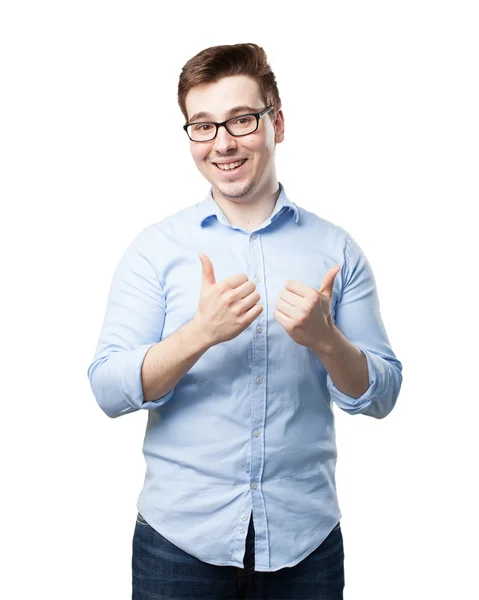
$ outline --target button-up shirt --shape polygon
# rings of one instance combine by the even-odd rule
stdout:
[[[296,565],[320,545],[342,516],[338,503],[335,478],[337,454],[333,405],[352,415],[363,413],[380,420],[394,408],[402,382],[402,366],[393,352],[382,321],[374,276],[364,253],[347,231],[288,200],[282,184],[272,215],[251,233],[231,224],[210,192],[204,200],[183,209],[142,230],[127,248],[114,273],[99,341],[88,375],[97,403],[112,418],[143,409],[148,414],[143,450],[146,463],[145,480],[136,505],[139,512],[154,529],[184,551],[209,564],[242,567],[249,521],[253,515],[255,531],[255,570],[268,572]],[[197,310],[202,280],[201,252],[211,258],[217,282],[241,272],[256,284],[264,311],[234,339],[211,346],[169,392],[153,401],[144,401],[141,379],[142,364],[148,348],[168,337],[193,318]],[[326,271],[338,264],[342,268],[335,277],[331,305],[332,322],[366,355],[370,387],[357,399],[338,390],[314,350],[296,343],[274,317],[275,304],[288,279],[298,280],[319,291]]]

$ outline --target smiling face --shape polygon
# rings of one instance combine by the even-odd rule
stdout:
[[[255,132],[241,137],[232,136],[223,126],[219,128],[216,138],[209,142],[190,142],[191,153],[197,167],[213,188],[213,197],[217,200],[219,196],[235,202],[253,201],[261,196],[274,193],[278,186],[276,176],[274,155],[276,143],[280,143],[284,137],[284,118],[280,109],[273,124],[269,114],[260,117],[258,128]],[[189,123],[197,121],[206,121],[221,122],[233,116],[253,112],[259,112],[266,108],[257,83],[253,78],[245,75],[236,75],[223,78],[216,82],[198,85],[190,89],[185,100]]]

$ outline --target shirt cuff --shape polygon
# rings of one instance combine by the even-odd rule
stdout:
[[[367,361],[368,371],[369,386],[365,392],[358,398],[354,398],[342,392],[336,387],[329,374],[327,374],[326,382],[333,400],[341,409],[350,414],[358,414],[364,412],[378,396],[382,387],[381,382],[380,374],[382,370],[381,358],[368,351],[357,344],[355,344],[363,353],[366,357]]]

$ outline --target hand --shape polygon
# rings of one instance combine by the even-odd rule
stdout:
[[[291,338],[299,344],[316,350],[323,343],[327,343],[335,327],[332,321],[331,308],[332,291],[335,277],[342,267],[336,265],[326,272],[320,290],[318,291],[297,280],[288,280],[275,305],[274,317],[284,328]]]
[[[199,254],[202,265],[202,284],[198,308],[193,320],[204,334],[210,345],[215,345],[221,342],[228,341],[236,337],[252,323],[263,310],[263,306],[257,303],[261,295],[256,291],[256,285],[244,274],[237,274],[227,278],[216,284],[212,262],[206,254]]]

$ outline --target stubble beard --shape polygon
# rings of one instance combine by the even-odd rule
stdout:
[[[245,184],[239,184],[236,188],[234,182],[232,182],[231,186],[224,186],[220,184],[216,186],[218,190],[223,197],[227,199],[235,199],[248,197],[257,184],[254,180],[251,180]]]

